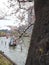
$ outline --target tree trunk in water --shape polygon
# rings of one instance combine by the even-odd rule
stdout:
[[[33,30],[31,39],[30,46],[27,59],[26,62],[26,64],[24,65],[44,65],[48,65],[48,62],[47,63],[47,64],[46,64],[45,59],[46,56],[44,56],[44,61],[41,61],[41,56],[45,54],[43,53],[47,53],[48,52],[45,52],[49,50],[49,43],[48,45],[49,41],[49,0],[35,0],[34,4],[35,3],[34,7],[35,9],[35,14],[36,20],[34,25],[34,29]],[[43,62],[43,63],[42,64],[42,62]]]

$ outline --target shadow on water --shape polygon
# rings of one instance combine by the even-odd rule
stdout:
[[[16,46],[9,46],[9,49],[15,50],[16,48]]]

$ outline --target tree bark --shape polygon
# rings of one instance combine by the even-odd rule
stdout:
[[[44,46],[44,52],[46,48],[46,46],[47,40],[49,42],[48,38],[49,40],[49,0],[35,0],[35,5],[34,6],[35,10],[35,14],[36,20],[34,26],[34,27],[31,38],[30,47],[28,52],[28,56],[26,62],[26,64],[25,65],[48,65],[45,63],[45,59],[43,63],[43,64],[40,63],[41,52],[39,51],[40,47],[41,44],[41,47]],[[45,41],[45,42],[44,43],[44,41]]]

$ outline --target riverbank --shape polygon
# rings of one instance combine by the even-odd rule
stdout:
[[[0,65],[14,65],[12,64],[17,65],[7,57],[4,53],[0,51]]]

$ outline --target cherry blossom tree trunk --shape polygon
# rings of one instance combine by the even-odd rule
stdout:
[[[49,45],[48,43],[49,43],[49,0],[36,0],[34,1],[35,4],[34,4],[34,8],[35,8],[35,17],[36,17],[36,20],[34,24],[34,28],[32,33],[32,36],[31,37],[30,47],[28,52],[28,56],[26,61],[26,64],[25,65],[48,65],[49,63],[47,62],[47,64],[46,64],[46,60],[45,59],[47,59],[47,57],[45,55],[42,57],[43,54],[46,53],[47,50],[46,49],[48,49],[49,52],[49,46],[48,45]],[[42,62],[41,57],[44,59]],[[48,47],[47,47],[48,46]],[[49,56],[48,56],[49,57]],[[46,57],[46,58],[45,57]]]

